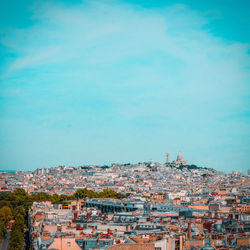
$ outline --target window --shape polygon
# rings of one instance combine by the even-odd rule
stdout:
[[[70,247],[71,246],[71,242],[67,242],[67,247]]]
[[[161,250],[163,248],[159,247],[155,247],[155,250]]]

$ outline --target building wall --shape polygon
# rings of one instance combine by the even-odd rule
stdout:
[[[167,239],[165,239],[155,242],[155,248],[161,248],[161,250],[174,250],[175,248],[175,240],[170,238],[169,236]]]
[[[81,249],[75,241],[75,238],[55,238],[53,243],[52,243],[48,249],[52,249],[65,250],[81,250]]]
[[[113,246],[112,246],[106,249],[111,250],[154,250],[155,248],[154,244],[121,244]]]
[[[202,210],[209,210],[209,207],[206,205],[188,205],[189,208],[197,209]]]
[[[237,246],[245,247],[249,247],[250,245],[250,237],[246,237],[244,238],[237,238]]]
[[[250,205],[242,205],[238,207],[235,209],[239,212],[248,213],[250,213]]]

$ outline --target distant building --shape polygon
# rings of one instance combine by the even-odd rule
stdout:
[[[173,164],[177,166],[182,165],[188,165],[188,163],[183,157],[181,152],[179,152],[177,156],[176,160],[173,161]]]
[[[181,165],[188,165],[188,163],[183,157],[181,152],[178,153],[177,157],[174,161],[170,162],[170,155],[168,151],[166,154],[166,165],[169,166],[177,166],[177,167]]]
[[[232,174],[237,176],[239,173],[239,171],[238,170],[234,170],[233,172],[234,173]]]
[[[169,164],[170,162],[170,156],[169,152],[167,152],[166,157],[166,163]]]

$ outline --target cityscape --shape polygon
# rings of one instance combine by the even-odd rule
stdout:
[[[0,250],[250,250],[250,24],[250,0],[1,0],[0,6]]]
[[[166,152],[166,163],[157,163],[152,160],[135,164],[116,164],[100,166],[89,165],[76,167],[70,167],[62,166],[37,169],[33,171],[18,171],[14,173],[3,172],[0,179],[1,196],[9,200],[7,195],[13,193],[25,195],[27,200],[33,200],[29,207],[26,230],[23,245],[27,249],[41,250],[50,249],[112,249],[151,249],[155,250],[180,249],[249,249],[250,239],[250,180],[249,175],[243,174],[236,170],[229,174],[210,168],[204,168],[188,164],[180,151],[174,160],[170,162],[170,154]],[[11,219],[6,225],[10,230],[15,222]]]

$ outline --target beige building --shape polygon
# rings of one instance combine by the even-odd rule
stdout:
[[[58,237],[60,238],[54,238],[54,240],[53,242],[48,249],[67,250],[81,250],[81,249],[78,245],[75,240],[75,238],[64,238]]]

